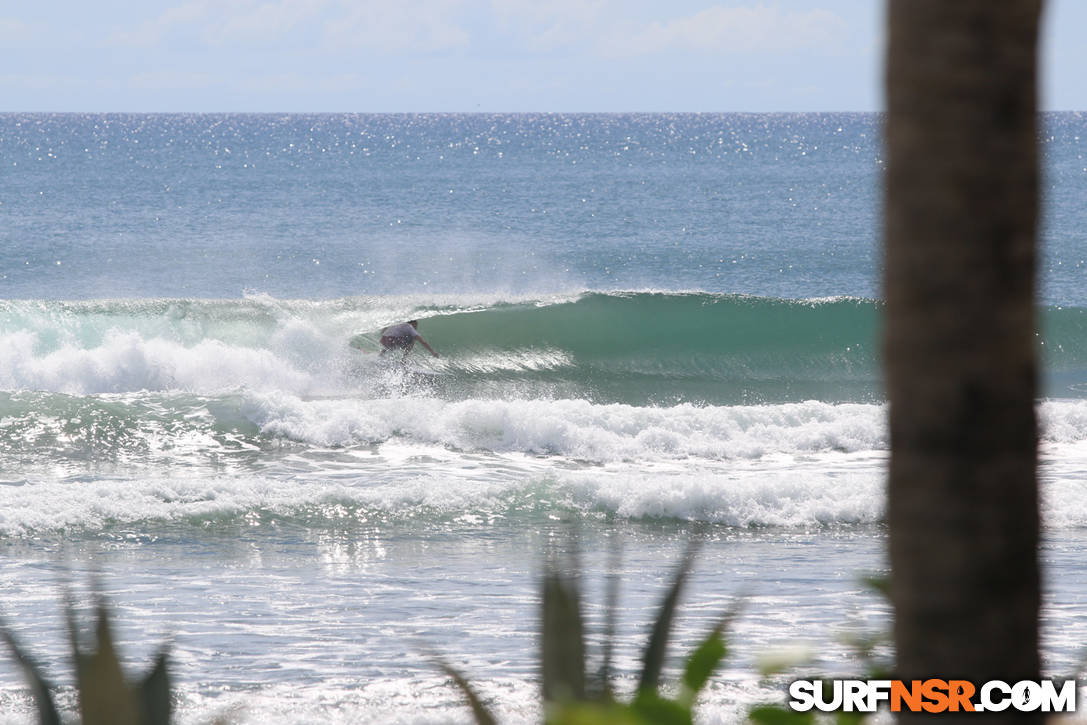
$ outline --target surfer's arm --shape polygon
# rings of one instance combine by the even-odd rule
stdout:
[[[439,357],[439,355],[425,340],[422,336],[416,336],[416,340],[422,344],[434,357]]]

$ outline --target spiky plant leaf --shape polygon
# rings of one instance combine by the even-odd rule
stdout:
[[[880,594],[886,599],[890,599],[891,580],[889,575],[884,575],[872,574],[861,578],[861,582],[870,590]]]
[[[430,655],[436,664],[450,677],[465,696],[473,712],[477,725],[497,725],[497,721],[479,697],[466,678],[457,670],[437,655]]]
[[[614,641],[618,608],[620,577],[621,551],[618,538],[613,538],[610,551],[609,572],[606,580],[604,624],[601,665],[591,683],[593,699],[603,702],[611,701],[614,696],[611,680]]]
[[[706,684],[721,661],[725,657],[727,649],[723,635],[724,621],[715,627],[690,656],[686,664],[683,679],[683,686],[676,699],[682,704],[689,708],[693,706],[694,701],[698,694]]]
[[[139,684],[132,685],[125,680],[113,640],[108,608],[102,596],[96,593],[96,616],[93,641],[90,650],[85,651],[80,641],[74,597],[70,588],[64,587],[65,615],[70,648],[76,675],[82,725],[169,725],[171,711],[166,649],[161,650],[151,671]],[[0,623],[0,637],[8,643],[30,681],[40,720],[45,725],[58,725],[61,721],[51,696],[50,687],[38,668],[18,644],[9,630]]]
[[[643,665],[638,690],[656,692],[658,688],[675,612],[679,598],[688,576],[698,548],[698,542],[691,542],[688,547],[675,575],[671,586],[661,605],[643,656]]]
[[[693,716],[690,709],[675,701],[663,698],[656,693],[648,690],[638,692],[630,707],[647,721],[656,725],[693,725]]]
[[[77,645],[74,652],[82,725],[140,725],[140,707],[137,697],[124,678],[120,662],[114,646],[107,608],[103,601],[97,605],[94,650],[85,654]]]
[[[167,668],[167,653],[164,648],[156,658],[154,667],[139,685],[138,689],[142,719],[142,725],[169,725],[171,713],[170,684]]]
[[[42,674],[40,668],[24,651],[5,624],[0,623],[0,635],[7,644],[28,681],[38,714],[40,725],[60,725],[61,721],[55,705],[51,695],[51,687]]]
[[[543,588],[541,645],[542,691],[544,702],[584,700],[586,691],[584,632],[576,583],[561,574],[551,564],[544,575]]]

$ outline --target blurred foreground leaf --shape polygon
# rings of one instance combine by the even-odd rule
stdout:
[[[114,644],[108,608],[101,596],[96,594],[96,616],[93,639],[90,649],[85,651],[81,645],[71,593],[66,596],[65,613],[68,629],[70,647],[76,675],[76,683],[82,725],[169,725],[171,713],[170,688],[165,649],[160,652],[150,673],[140,681],[131,684],[125,677]],[[42,675],[39,668],[16,641],[7,625],[0,627],[0,635],[8,645],[28,680],[41,725],[60,725],[61,721],[51,694],[52,687]]]
[[[640,691],[657,691],[678,601],[689,574],[698,545],[692,542],[688,547],[675,575],[671,586],[661,605],[643,656],[643,666],[639,686]]]
[[[467,699],[474,715],[477,725],[496,725],[497,722],[465,677],[461,673],[439,657],[433,654],[434,660],[443,671],[451,678]]]
[[[24,651],[6,625],[2,624],[0,628],[0,635],[8,645],[28,682],[39,717],[40,725],[60,725],[60,718],[52,698],[50,685],[41,673],[40,668]]]
[[[549,564],[542,583],[541,640],[541,662],[542,692],[545,702],[566,701],[581,701],[586,699],[585,680],[585,647],[583,622],[580,609],[579,591],[575,580],[560,573],[553,564]]]
[[[749,720],[758,725],[811,725],[815,722],[813,712],[797,712],[778,705],[766,705],[753,708],[749,713]]]
[[[601,667],[594,678],[589,678],[586,671],[587,645],[576,566],[564,573],[552,560],[548,562],[541,582],[540,665],[545,724],[550,725],[692,725],[692,710],[698,694],[707,684],[727,652],[724,633],[734,613],[724,615],[687,659],[678,696],[674,700],[661,696],[659,687],[679,600],[695,559],[697,544],[691,544],[683,556],[654,620],[643,655],[638,690],[629,703],[615,701],[610,676],[616,604],[618,597],[617,561],[613,564],[606,591],[603,655]],[[439,660],[439,664],[469,698],[477,725],[493,725],[495,719],[482,705],[465,679]]]

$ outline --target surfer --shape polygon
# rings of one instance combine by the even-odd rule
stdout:
[[[383,348],[379,355],[383,355],[391,350],[403,350],[405,360],[412,349],[417,339],[434,357],[440,356],[417,331],[418,323],[417,319],[411,321],[390,326],[383,329],[379,341]]]

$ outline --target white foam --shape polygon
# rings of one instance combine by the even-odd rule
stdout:
[[[563,476],[559,490],[568,495],[579,508],[606,511],[624,518],[675,518],[744,527],[757,526],[800,527],[839,524],[870,524],[880,522],[885,514],[884,475],[884,458],[840,453],[834,462],[826,460],[798,465],[761,467],[724,465],[683,467],[669,472],[645,471],[630,467],[615,471],[570,473]]]
[[[811,402],[770,406],[641,408],[623,405],[595,405],[581,400],[445,401],[429,397],[311,400],[279,391],[244,395],[242,412],[269,437],[302,443],[287,456],[263,456],[259,473],[249,470],[245,457],[233,465],[207,436],[153,444],[150,468],[138,457],[101,475],[43,463],[25,468],[0,487],[0,536],[111,528],[150,521],[235,519],[265,513],[316,516],[318,520],[375,515],[413,518],[545,515],[549,512],[607,513],[626,518],[665,517],[743,526],[797,526],[874,523],[883,519],[887,452],[886,406]],[[1061,528],[1087,525],[1087,403],[1056,401],[1043,404],[1042,489],[1045,524]],[[175,475],[162,462],[175,454],[180,467]]]
[[[365,355],[345,345],[355,335],[423,314],[448,314],[510,302],[533,302],[546,305],[577,298],[580,292],[550,298],[483,295],[364,297],[322,301],[280,300],[256,293],[243,300],[96,300],[81,302],[0,301],[0,390],[32,390],[82,394],[177,390],[196,393],[213,393],[232,389],[281,390],[301,395],[341,392],[358,386],[348,373]],[[547,360],[515,359],[508,363],[521,370],[548,364]]]
[[[1042,432],[1042,440],[1048,444],[1058,444],[1077,443],[1087,440],[1087,400],[1048,400],[1042,402],[1038,407],[1039,424]]]
[[[76,530],[98,530],[108,525],[120,525],[149,520],[171,521],[187,517],[209,517],[236,514],[259,508],[299,504],[306,499],[284,490],[276,481],[224,477],[220,478],[169,478],[153,480],[135,480],[122,478],[76,481],[40,480],[15,486],[5,486],[0,497],[0,533],[9,536],[25,536],[36,533]]]
[[[433,398],[330,400],[305,400],[290,394],[276,392],[254,396],[246,415],[267,434],[323,446],[382,442],[396,436],[418,442],[461,449],[553,455],[594,462],[697,458],[711,460],[756,459],[775,454],[802,455],[833,451],[848,452],[886,449],[885,406],[860,404],[831,404],[814,401],[768,406],[707,406],[641,407],[619,404],[600,405],[581,400],[472,400],[451,402]]]
[[[643,407],[620,404],[594,404],[584,400],[485,400],[447,401],[435,398],[306,400],[285,392],[252,395],[246,415],[267,434],[323,446],[348,446],[360,443],[381,443],[393,437],[469,451],[514,452],[562,456],[590,462],[680,460],[765,460],[774,456],[799,457],[829,453],[882,452],[888,450],[886,404],[827,403],[818,401],[756,406],[700,406],[685,404],[669,407]],[[1087,401],[1050,401],[1039,405],[1043,451],[1058,457],[1087,447]]]
[[[288,390],[304,394],[321,388],[330,366],[344,359],[344,352],[320,358],[315,351],[316,336],[293,333],[290,327],[277,336],[279,351],[234,345],[210,338],[190,346],[160,338],[146,339],[136,332],[115,331],[106,334],[101,345],[91,348],[66,345],[45,354],[37,352],[38,340],[34,334],[21,332],[0,337],[0,388],[10,390],[38,390],[82,395],[86,394],[176,390],[199,393],[212,393],[245,387],[268,390]],[[318,359],[322,361],[321,366],[303,366]]]

